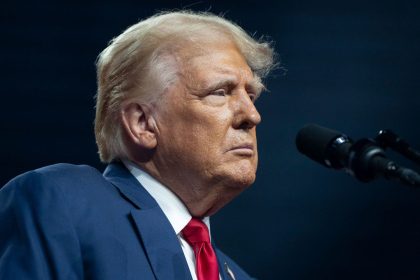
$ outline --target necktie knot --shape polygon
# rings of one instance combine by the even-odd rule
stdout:
[[[207,227],[201,220],[194,218],[192,218],[185,228],[182,231],[183,236],[186,241],[191,245],[198,243],[205,242],[209,243],[210,241],[209,232]]]

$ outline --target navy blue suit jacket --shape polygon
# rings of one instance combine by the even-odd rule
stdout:
[[[192,279],[178,239],[169,222],[156,202],[122,164],[114,163],[108,166],[103,175],[92,167],[66,164],[57,164],[32,171],[16,177],[0,190],[0,279],[71,279],[126,280],[152,279],[169,280]],[[232,272],[237,280],[250,278],[245,272],[223,253],[216,249],[222,279],[231,279]]]

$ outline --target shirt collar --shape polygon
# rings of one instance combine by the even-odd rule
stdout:
[[[188,223],[192,217],[188,210],[181,200],[168,188],[130,161],[126,160],[122,160],[124,164],[130,172],[156,201],[168,219],[177,235],[179,235],[182,230]],[[210,231],[210,221],[209,217],[206,217],[202,219]]]

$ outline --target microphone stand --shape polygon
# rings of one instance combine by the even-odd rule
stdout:
[[[406,185],[420,187],[420,175],[415,171],[405,167],[400,166],[396,163],[386,157],[384,150],[375,140],[364,138],[355,142],[350,148],[348,160],[348,171],[361,181],[368,182],[380,175],[387,179],[396,180]]]
[[[404,156],[415,163],[420,165],[420,153],[414,149],[404,140],[391,130],[380,130],[374,141],[383,149],[390,148]],[[385,177],[390,179],[395,178],[401,182],[407,185],[414,186],[420,186],[420,175],[416,172],[408,168],[402,167],[398,165],[392,161],[386,162],[376,162],[375,165],[380,166],[379,170],[380,169]]]
[[[410,146],[407,142],[398,136],[397,134],[390,130],[380,130],[376,136],[375,140],[381,147],[385,149],[389,147],[390,148],[401,154],[415,163],[420,165],[420,152],[419,152],[412,148]]]

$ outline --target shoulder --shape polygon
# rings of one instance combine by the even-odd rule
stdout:
[[[62,163],[52,165],[29,171],[18,176],[9,181],[4,187],[0,189],[0,193],[5,193],[13,191],[31,192],[35,191],[37,192],[42,190],[42,189],[55,187],[63,185],[72,185],[74,186],[82,184],[89,184],[93,182],[99,182],[104,181],[102,174],[96,169],[87,165],[77,165]]]
[[[96,168],[86,165],[78,165],[63,163],[60,163],[52,165],[46,166],[23,174],[15,178],[20,180],[26,178],[37,178],[43,181],[44,183],[55,182],[65,183],[69,181],[73,182],[83,182],[95,180],[103,180],[103,176]]]
[[[108,183],[97,169],[86,165],[77,165],[60,163],[33,170],[17,176],[0,189],[0,212],[11,207],[18,209],[25,205],[30,206],[38,211],[50,209],[52,211],[67,201],[81,197],[87,194],[94,196],[96,192],[100,192]]]
[[[102,175],[95,169],[89,166],[82,166],[67,164],[57,164],[27,172],[14,178],[0,190],[0,251],[0,275],[15,275],[14,279],[26,279],[29,271],[32,279],[55,279],[54,274],[59,270],[62,275],[74,275],[74,279],[82,277],[82,263],[74,260],[81,259],[80,242],[76,227],[83,219],[83,215],[86,211],[86,203],[81,204],[83,197],[78,195],[81,189],[88,189],[93,182],[97,183],[104,181]],[[72,202],[69,198],[75,198]]]
[[[86,165],[80,165],[64,164],[60,163],[30,171],[20,175],[13,179],[0,189],[0,220],[2,224],[8,224],[9,232],[6,234],[12,234],[12,229],[26,228],[30,231],[34,228],[42,228],[46,232],[55,232],[70,225],[77,227],[95,221],[88,214],[98,209],[106,210],[108,205],[117,197],[116,191],[97,169]],[[0,238],[7,233],[0,231]],[[101,211],[95,211],[96,216]],[[66,226],[62,224],[66,220]],[[31,224],[36,223],[36,226]]]

